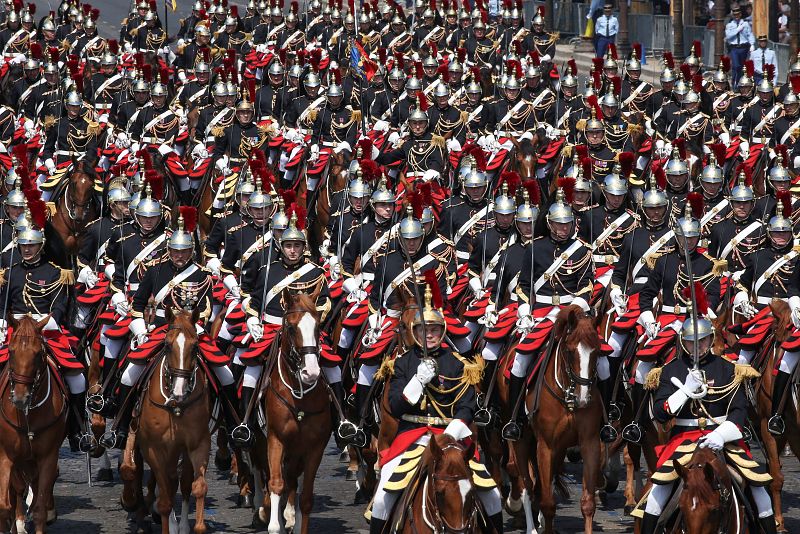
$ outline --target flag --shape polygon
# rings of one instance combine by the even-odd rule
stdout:
[[[367,81],[370,81],[377,70],[377,64],[373,61],[369,59],[368,55],[361,44],[357,41],[353,41],[351,48],[351,69],[355,75],[366,77]]]
[[[171,9],[174,13],[177,9],[177,0],[166,0],[166,1],[171,8]]]

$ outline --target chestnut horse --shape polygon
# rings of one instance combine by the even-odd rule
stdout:
[[[340,198],[339,193],[345,190],[347,185],[345,176],[341,172],[347,169],[343,151],[338,154],[332,153],[330,157],[330,161],[324,177],[317,186],[315,193],[314,213],[310,213],[309,239],[313,254],[317,254],[319,247],[325,239],[325,233],[331,214],[347,206],[348,198]]]
[[[556,507],[553,492],[555,479],[557,488],[561,469],[568,447],[579,446],[583,462],[583,492],[580,500],[585,532],[592,533],[592,521],[596,508],[594,495],[598,479],[601,462],[599,433],[603,417],[603,406],[596,385],[596,365],[601,342],[592,318],[584,314],[580,307],[572,305],[561,309],[556,319],[552,334],[552,343],[556,343],[539,372],[544,374],[538,408],[529,418],[530,432],[523,432],[523,438],[513,444],[519,465],[526,466],[530,457],[534,462],[536,481],[535,487],[528,471],[524,469],[519,470],[528,494],[533,496],[534,509],[528,499],[523,499],[529,531],[533,529],[533,510],[540,510],[545,520],[544,533],[552,534]],[[528,412],[535,403],[535,390],[529,390],[526,397]]]
[[[35,494],[31,505],[36,534],[44,534],[48,521],[54,521],[56,515],[53,493],[53,488],[58,472],[59,449],[66,435],[66,424],[68,405],[65,390],[47,357],[41,331],[50,318],[48,316],[38,322],[26,315],[18,321],[10,320],[13,330],[9,346],[9,359],[0,381],[0,491],[0,531],[9,532],[12,512],[17,511],[16,529],[24,531],[24,516],[19,516],[26,486],[30,486]]]
[[[169,309],[167,315],[169,326],[165,339],[165,349],[160,361],[153,362],[153,369],[144,392],[135,440],[136,446],[149,465],[158,488],[156,506],[161,518],[162,534],[169,534],[175,494],[178,487],[178,467],[182,468],[181,481],[182,498],[181,532],[188,532],[189,495],[195,496],[196,504],[194,533],[205,533],[204,505],[208,487],[205,477],[210,449],[209,421],[211,417],[210,396],[206,375],[197,353],[198,337],[195,327],[200,312]],[[135,492],[138,501],[141,490],[141,471],[129,463],[129,448],[125,450],[126,456],[121,473],[125,482],[125,496]],[[131,470],[137,471],[133,476]]]
[[[320,315],[316,308],[317,295],[293,294],[285,290],[282,297],[286,307],[280,337],[280,348],[264,390],[264,409],[267,417],[267,434],[268,484],[269,496],[265,495],[263,502],[265,514],[269,516],[268,530],[269,534],[278,534],[281,528],[278,515],[281,498],[286,496],[286,504],[283,515],[287,532],[294,528],[296,518],[295,505],[299,477],[303,474],[303,487],[300,497],[300,509],[302,513],[301,534],[308,534],[314,494],[314,480],[332,429],[329,394],[320,378],[319,354],[320,350]]]
[[[58,241],[48,240],[48,250],[56,252],[53,258],[63,258],[58,262],[64,267],[70,267],[70,259],[78,253],[81,238],[85,231],[88,224],[98,216],[99,208],[96,201],[95,190],[96,175],[93,169],[86,166],[84,162],[78,162],[72,169],[67,180],[54,191],[55,212],[49,222],[52,229],[57,237]]]
[[[481,532],[481,523],[477,495],[472,483],[472,473],[468,463],[475,453],[475,442],[471,440],[468,448],[446,434],[431,436],[429,444],[423,453],[415,476],[400,496],[388,524],[398,526],[397,532],[412,534],[432,534],[442,532],[455,532],[464,534]]]

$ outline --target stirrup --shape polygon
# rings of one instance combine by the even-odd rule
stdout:
[[[251,446],[254,440],[253,431],[243,422],[230,431],[230,436],[232,441],[241,448],[247,448]]]
[[[80,452],[85,453],[89,453],[96,449],[98,445],[96,438],[91,433],[87,432],[79,436],[78,447]]]
[[[476,412],[473,418],[473,422],[479,427],[484,428],[488,426],[492,421],[492,414],[488,408],[480,407]]]
[[[643,435],[641,427],[636,421],[625,426],[622,432],[623,439],[629,442],[638,444],[642,440]]]
[[[512,420],[507,423],[503,428],[501,432],[502,438],[511,441],[518,441],[521,437],[522,432],[520,426],[516,421]]]
[[[621,409],[619,405],[615,402],[610,402],[608,410],[608,418],[609,422],[616,422],[620,420],[622,416]]]
[[[768,421],[768,430],[771,434],[776,435],[782,435],[785,431],[785,423],[781,414],[774,414]]]
[[[361,428],[357,428],[356,432],[351,441],[352,445],[357,448],[365,448],[368,442],[368,438],[366,432]]]
[[[95,414],[102,415],[105,410],[108,403],[103,395],[96,393],[89,396],[86,403],[87,408],[90,412]]]
[[[606,443],[611,443],[617,440],[618,434],[617,430],[612,426],[607,423],[600,429],[600,436],[601,442]]]
[[[106,449],[121,449],[124,442],[124,438],[127,438],[127,434],[122,433],[118,430],[110,430],[105,432],[99,441],[99,444]]]

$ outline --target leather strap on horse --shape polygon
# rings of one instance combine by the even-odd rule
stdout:
[[[302,422],[302,420],[309,416],[318,415],[324,413],[324,410],[311,411],[299,410],[288,402],[276,389],[273,382],[271,380],[268,385],[268,386],[276,397],[289,411],[297,422]]]

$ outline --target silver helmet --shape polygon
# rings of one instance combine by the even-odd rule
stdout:
[[[516,213],[516,203],[514,197],[509,194],[507,183],[504,183],[501,188],[500,194],[494,199],[494,209],[495,213],[503,215],[510,215]]]
[[[162,205],[159,200],[152,198],[152,189],[149,183],[145,187],[145,195],[139,202],[136,207],[135,214],[140,217],[158,217],[162,216]]]

